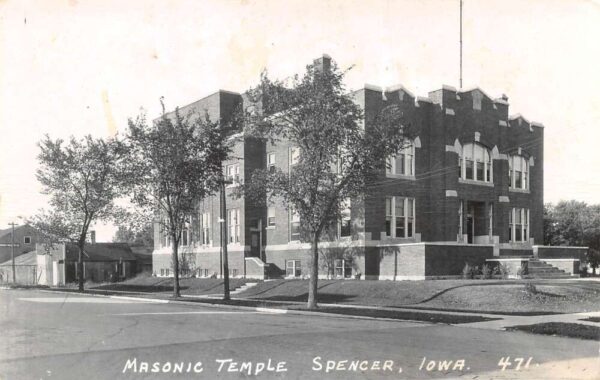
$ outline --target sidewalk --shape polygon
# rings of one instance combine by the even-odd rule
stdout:
[[[590,312],[566,314],[540,315],[536,316],[516,316],[512,315],[508,316],[500,316],[503,318],[498,320],[479,322],[465,323],[460,326],[476,328],[498,330],[504,330],[506,327],[518,325],[531,325],[541,323],[556,322],[581,324],[599,327],[600,323],[581,320],[590,317],[600,317],[600,311],[596,311],[594,312]]]

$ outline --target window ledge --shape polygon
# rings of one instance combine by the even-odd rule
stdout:
[[[486,182],[474,180],[462,179],[464,178],[460,178],[459,177],[458,182],[463,184],[474,185],[490,187],[494,187],[494,183],[492,182]]]
[[[267,230],[275,230],[276,228],[276,226],[268,226],[264,228]]]
[[[382,240],[384,240],[390,242],[416,242],[416,240],[414,235],[414,233],[412,237],[393,237],[385,235],[382,235],[381,241]]]
[[[513,188],[509,187],[509,192],[522,193],[529,194],[530,192],[530,190],[529,189],[525,189]]]
[[[416,179],[414,175],[408,175],[398,174],[386,173],[386,178],[389,178],[402,179],[415,181]]]

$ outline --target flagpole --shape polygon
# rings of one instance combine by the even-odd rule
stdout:
[[[459,40],[460,48],[460,63],[459,84],[459,88],[462,89],[463,85],[463,56],[462,58],[463,53],[462,32],[462,26],[463,22],[462,18],[463,10],[463,0],[460,0],[460,36]]]

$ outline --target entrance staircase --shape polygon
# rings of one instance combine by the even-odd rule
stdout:
[[[570,278],[578,278],[580,275],[575,275],[568,273],[558,268],[536,258],[530,258],[528,261],[528,269],[527,274],[525,278],[551,279]]]

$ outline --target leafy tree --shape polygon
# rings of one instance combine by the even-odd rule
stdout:
[[[599,250],[594,248],[590,248],[588,251],[587,256],[587,260],[589,265],[592,269],[593,270],[593,274],[596,274],[596,270],[600,265],[600,252]]]
[[[78,286],[80,291],[84,291],[83,254],[90,225],[97,221],[108,221],[121,214],[121,210],[112,203],[121,195],[122,166],[124,151],[122,144],[116,140],[95,139],[88,135],[79,141],[73,137],[66,144],[62,139],[53,140],[48,136],[38,143],[40,150],[38,160],[40,165],[37,171],[37,178],[43,186],[43,193],[50,195],[50,210],[42,210],[28,222],[52,242],[69,242],[76,243],[79,251],[78,260]]]
[[[146,223],[142,228],[138,228],[135,226],[119,226],[113,238],[113,242],[118,242],[127,243],[131,245],[153,247],[154,243],[154,238],[153,234],[154,232],[152,223]]]
[[[590,210],[585,202],[572,200],[568,201],[560,201],[553,209],[553,217],[555,221],[556,234],[555,239],[559,245],[580,246],[584,246],[585,234],[590,222]]]
[[[311,242],[311,254],[308,308],[317,308],[317,295],[319,243],[329,227],[335,225],[341,214],[345,200],[359,198],[363,195],[368,183],[381,174],[385,167],[385,160],[404,146],[407,129],[402,123],[402,116],[398,107],[392,106],[386,108],[367,124],[365,132],[363,125],[364,115],[361,109],[347,92],[343,84],[344,72],[332,64],[330,69],[310,64],[304,75],[291,79],[291,86],[286,87],[283,82],[269,79],[266,73],[262,75],[259,86],[249,91],[249,99],[262,109],[247,115],[246,132],[255,136],[265,138],[299,148],[297,163],[292,166],[290,173],[280,171],[256,170],[244,185],[243,192],[254,201],[262,199],[271,202],[278,202],[298,215],[301,222],[303,239]]]
[[[600,265],[599,261],[600,243],[600,205],[587,205],[586,203],[573,200],[568,201],[561,201],[556,205],[546,204],[544,208],[544,244],[549,245],[560,245],[583,246],[589,247],[587,258],[588,263],[594,270]]]
[[[544,244],[549,246],[554,245],[559,245],[558,240],[559,239],[557,231],[557,222],[555,218],[554,211],[554,205],[551,203],[544,204],[543,219],[543,238]]]
[[[127,140],[128,150],[130,155],[127,181],[131,191],[133,203],[138,206],[138,213],[154,218],[158,223],[163,233],[170,237],[172,248],[172,261],[174,277],[173,297],[180,297],[179,280],[180,270],[178,252],[183,230],[196,209],[197,202],[215,193],[218,189],[218,184],[222,176],[221,163],[227,159],[230,149],[227,137],[230,130],[226,124],[211,121],[207,115],[202,116],[196,113],[191,113],[182,117],[178,109],[171,113],[166,113],[163,106],[162,116],[149,125],[143,113],[134,120],[130,119]]]

